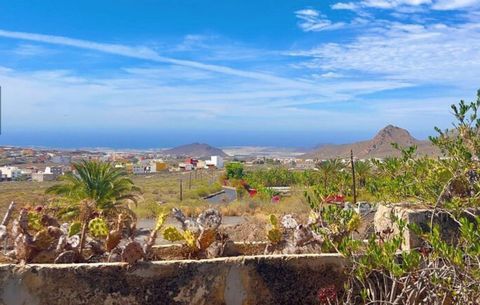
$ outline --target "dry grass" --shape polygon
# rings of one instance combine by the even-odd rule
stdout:
[[[7,208],[11,201],[15,201],[19,207],[24,206],[29,206],[42,205],[47,203],[49,198],[53,197],[49,195],[45,195],[45,191],[48,187],[52,186],[55,182],[41,182],[24,181],[20,182],[0,182],[0,212],[2,216],[5,213]]]
[[[181,208],[187,215],[197,215],[210,206],[218,209],[226,216],[240,216],[261,214],[262,215],[275,214],[279,215],[288,213],[303,214],[308,214],[309,209],[303,198],[300,191],[294,191],[291,197],[282,198],[279,203],[272,203],[258,199],[245,198],[228,204],[210,204],[200,198],[217,191],[222,187],[217,183],[220,172],[209,173],[205,172],[201,175],[192,174],[191,187],[189,188],[190,173],[164,173],[152,175],[132,176],[134,183],[142,189],[143,199],[136,207],[132,207],[140,219],[154,217],[160,213],[169,211],[174,207]],[[46,204],[53,195],[46,195],[44,190],[58,182],[0,182],[0,213],[4,213],[12,200],[20,206],[32,206]],[[180,201],[179,180],[183,179],[183,201]]]

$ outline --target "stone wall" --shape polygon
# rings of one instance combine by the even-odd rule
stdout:
[[[335,285],[339,290],[343,289],[343,270],[345,262],[338,254],[311,254],[304,255],[252,256],[213,259],[196,261],[164,261],[140,263],[133,266],[117,263],[96,264],[36,265],[0,265],[0,282],[1,288],[0,303],[8,305],[67,304],[123,304],[127,305],[144,304],[190,304],[221,305],[270,304],[274,305],[289,304],[317,304],[317,293],[320,288]]]
[[[424,232],[430,232],[433,209],[423,208],[419,208],[414,205],[402,204],[389,205],[391,206],[380,205],[375,213],[374,222],[375,232],[385,237],[385,233],[392,229],[394,235],[399,233],[398,226],[393,221],[391,217],[392,214],[399,218],[404,220],[408,224],[415,224]],[[440,228],[441,237],[445,240],[451,243],[455,243],[459,230],[458,224],[447,214],[438,212],[433,218],[433,225],[438,225]],[[402,246],[402,250],[407,250],[419,248],[423,245],[423,240],[413,232],[407,228],[404,232],[404,242]]]

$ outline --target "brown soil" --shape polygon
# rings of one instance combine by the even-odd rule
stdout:
[[[266,241],[266,228],[268,227],[267,222],[265,219],[257,217],[248,217],[247,222],[243,223],[232,226],[225,227],[224,232],[228,235],[231,240],[238,242],[251,242]]]

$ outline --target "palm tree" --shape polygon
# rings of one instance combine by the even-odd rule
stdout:
[[[83,200],[87,200],[95,203],[95,207],[101,210],[108,210],[129,202],[137,203],[140,197],[140,189],[134,185],[133,181],[128,177],[126,172],[120,168],[115,168],[112,163],[84,160],[77,163],[72,164],[75,173],[71,172],[66,174],[60,178],[64,183],[55,185],[47,189],[46,193],[59,195],[78,202]]]
[[[359,185],[361,187],[365,187],[367,179],[370,176],[372,169],[371,163],[368,161],[355,161],[354,164],[356,176],[358,177]]]
[[[344,167],[344,165],[340,159],[330,159],[332,160],[323,161],[316,164],[316,166],[320,171],[322,173],[323,179],[323,185],[326,190],[326,187],[327,189],[329,177],[331,179],[335,179],[338,175],[338,174]]]
[[[81,254],[84,247],[86,232],[88,223],[94,216],[95,209],[99,210],[107,218],[112,218],[120,214],[128,215],[133,226],[136,222],[136,216],[129,208],[124,206],[125,203],[130,202],[136,203],[139,198],[140,190],[127,175],[126,172],[119,168],[115,168],[113,164],[104,162],[84,160],[71,165],[76,173],[70,172],[60,178],[64,183],[55,185],[47,189],[46,193],[59,195],[68,199],[75,204],[68,207],[73,209],[76,215],[78,212],[82,227],[80,237],[80,244],[78,252]]]

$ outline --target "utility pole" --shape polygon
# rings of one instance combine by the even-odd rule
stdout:
[[[180,201],[183,201],[183,185],[181,177],[179,180],[180,197]]]
[[[189,189],[191,189],[192,183],[192,173],[190,170],[189,177]]]
[[[355,205],[357,201],[356,187],[356,183],[355,170],[354,161],[353,150],[351,150],[351,163],[352,177],[352,181],[353,199],[353,204]]]

